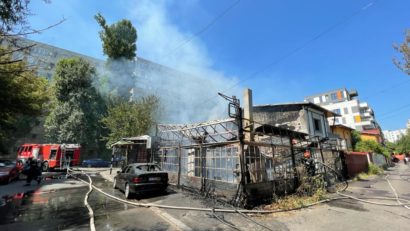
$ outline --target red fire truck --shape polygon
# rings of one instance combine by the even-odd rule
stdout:
[[[69,166],[79,165],[81,148],[80,144],[23,144],[19,149],[17,159],[24,163],[27,159],[31,157],[38,160],[42,162],[43,171],[54,170],[60,170],[65,169]]]

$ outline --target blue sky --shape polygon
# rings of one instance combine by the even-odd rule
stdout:
[[[104,59],[98,33],[100,29],[93,18],[97,12],[101,12],[110,24],[124,18],[130,19],[138,31],[138,56],[184,71],[200,75],[227,79],[227,84],[223,84],[218,91],[231,94],[232,83],[236,83],[234,89],[249,87],[254,91],[254,104],[303,101],[305,96],[343,87],[358,89],[360,99],[368,102],[375,109],[376,117],[383,129],[395,129],[404,128],[406,122],[410,117],[410,78],[396,68],[391,59],[401,56],[393,49],[393,44],[403,42],[405,30],[410,28],[410,0],[317,0],[313,1],[301,0],[242,0],[198,36],[194,36],[226,9],[237,1],[233,0],[213,0],[149,1],[69,0],[65,1],[53,0],[49,4],[42,1],[33,1],[30,5],[33,14],[29,21],[34,28],[43,28],[65,17],[64,23],[41,34],[32,36],[28,38],[98,58]]]

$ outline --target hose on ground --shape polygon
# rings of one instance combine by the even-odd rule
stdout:
[[[92,231],[96,231],[95,227],[94,218],[94,213],[91,207],[88,202],[88,199],[90,194],[93,190],[92,184],[92,180],[90,176],[88,174],[84,174],[88,177],[89,181],[89,190],[86,194],[84,199],[84,203],[87,208],[89,212],[90,222],[90,230]]]

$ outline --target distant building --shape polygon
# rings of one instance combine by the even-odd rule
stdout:
[[[387,141],[394,143],[398,141],[405,135],[407,130],[405,129],[401,129],[397,130],[384,130],[383,133],[384,136]]]
[[[160,116],[163,115],[167,118],[160,118],[166,122],[175,123],[185,122],[193,118],[202,121],[209,119],[209,108],[203,106],[199,107],[197,102],[203,102],[203,98],[208,92],[209,81],[205,78],[200,78],[138,57],[135,62],[135,73],[136,77],[135,82],[131,83],[133,94],[136,97],[154,94],[160,98],[161,104]],[[96,67],[97,71],[103,71],[105,61],[97,59],[81,54],[32,40],[21,38],[18,42],[20,46],[35,45],[27,51],[15,54],[17,58],[24,58],[28,64],[36,67],[38,75],[51,80],[57,64],[61,59],[73,57],[82,57]],[[39,118],[39,123],[36,124],[32,131],[16,142],[9,152],[13,153],[21,143],[44,143],[44,118]],[[191,93],[192,87],[200,92]],[[122,81],[119,77],[116,81]]]
[[[378,129],[380,130],[380,127],[375,118],[374,112],[372,108],[365,102],[360,102],[358,98],[357,99],[358,94],[356,90],[349,91],[343,88],[319,94],[306,97],[305,101],[313,103],[319,105],[342,116],[338,118],[329,118],[329,125],[336,125],[341,124],[359,131]]]

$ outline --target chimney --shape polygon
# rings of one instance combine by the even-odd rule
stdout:
[[[243,99],[244,100],[243,107],[243,127],[245,131],[244,134],[244,137],[246,141],[253,141],[253,134],[249,132],[245,132],[248,131],[253,131],[253,107],[252,94],[252,90],[247,88],[247,89],[244,90]]]

